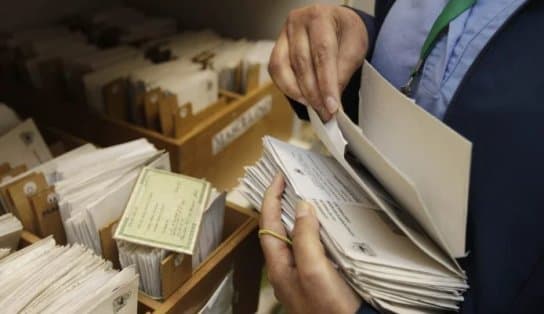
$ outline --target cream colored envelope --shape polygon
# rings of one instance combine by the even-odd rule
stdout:
[[[13,167],[24,163],[28,168],[32,168],[53,158],[49,149],[32,119],[28,119],[11,130],[0,138],[0,163],[8,162]]]

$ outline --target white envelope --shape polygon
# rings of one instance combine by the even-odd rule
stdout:
[[[8,162],[13,167],[23,164],[27,166],[27,168],[32,168],[53,158],[49,149],[32,119],[27,119],[27,120],[0,137],[0,163]]]
[[[365,63],[362,73],[359,108],[359,125],[363,133],[384,158],[394,165],[398,171],[409,179],[420,196],[423,204],[418,204],[413,200],[406,200],[405,207],[424,205],[429,212],[431,219],[443,236],[448,249],[454,257],[465,256],[465,241],[469,183],[472,144],[460,135],[420,107],[390,84],[369,64]],[[378,168],[371,170],[372,165],[366,165],[377,177],[381,174]],[[393,182],[381,182],[393,185],[398,184]]]

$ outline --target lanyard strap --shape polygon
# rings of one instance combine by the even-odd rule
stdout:
[[[415,77],[419,74],[426,59],[436,44],[440,36],[447,30],[449,23],[471,7],[476,3],[476,0],[450,0],[446,5],[435,21],[430,31],[425,40],[420,52],[420,57],[415,67],[410,74],[410,77],[407,83],[401,90],[410,97],[412,89],[412,83]]]

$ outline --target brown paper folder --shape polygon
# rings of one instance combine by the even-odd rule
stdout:
[[[37,220],[34,214],[30,200],[31,197],[47,188],[47,183],[42,173],[33,173],[5,187],[6,193],[12,205],[11,209],[14,215],[16,215],[22,223],[25,230],[35,233],[37,232]]]
[[[57,197],[55,193],[54,187],[48,187],[31,197],[30,198],[30,202],[36,218],[37,230],[37,234],[41,237],[46,237],[52,234],[58,244],[66,244],[66,237],[57,201]]]
[[[161,130],[162,134],[169,137],[175,137],[175,124],[174,120],[176,111],[178,106],[177,103],[177,97],[172,94],[166,93],[160,98],[159,105],[159,115]]]
[[[144,109],[145,121],[148,128],[156,131],[160,131],[161,127],[160,126],[160,115],[159,110],[160,100],[162,96],[162,93],[159,87],[152,90],[145,93],[144,98]]]
[[[105,85],[102,90],[103,100],[105,108],[104,108],[106,113],[113,118],[125,121],[127,121],[128,113],[127,105],[128,103],[127,82],[126,79],[121,78],[113,81]]]
[[[162,298],[166,299],[191,277],[192,273],[192,255],[176,254],[172,253],[165,258],[161,263],[160,270]]]

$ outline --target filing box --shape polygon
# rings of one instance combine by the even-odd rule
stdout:
[[[168,297],[161,301],[155,300],[140,292],[138,299],[139,303],[139,313],[193,313],[198,311],[207,301],[217,287],[230,270],[234,270],[234,280],[235,296],[233,302],[233,313],[253,313],[257,312],[261,273],[263,262],[257,235],[258,222],[254,214],[233,204],[228,204],[225,213],[224,224],[223,241],[198,268],[194,270],[191,276]],[[37,241],[41,238],[26,230],[22,233],[20,246],[24,247]],[[164,274],[163,279],[168,280],[168,274]]]
[[[247,94],[243,95],[227,92],[221,92],[219,101],[197,115],[186,115],[181,122],[182,127],[178,134],[168,136],[157,131],[109,116],[90,112],[81,104],[59,99],[58,95],[34,90],[7,82],[0,84],[0,93],[5,101],[24,114],[33,116],[38,123],[52,126],[101,146],[108,146],[138,138],[145,137],[156,146],[169,152],[173,171],[196,177],[205,178],[219,189],[228,189],[237,185],[237,180],[243,173],[243,167],[256,161],[262,153],[261,137],[269,135],[285,140],[291,136],[294,115],[286,99],[272,83],[251,89]]]

